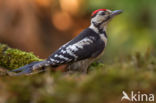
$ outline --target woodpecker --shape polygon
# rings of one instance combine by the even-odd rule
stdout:
[[[90,64],[103,55],[104,49],[106,47],[107,43],[107,38],[106,29],[108,24],[113,17],[123,12],[121,11],[123,10],[117,10],[113,11],[106,9],[99,9],[92,12],[91,17],[91,23],[89,27],[85,29],[76,37],[70,41],[63,45],[56,51],[52,54],[45,60],[44,61],[34,62],[26,65],[20,68],[13,70],[13,72],[18,72],[17,74],[21,75],[24,74],[30,74],[34,72],[35,70],[44,69],[49,66],[54,67],[55,67],[66,64],[67,65],[66,70],[69,71],[77,71],[81,72],[86,73],[88,68]]]

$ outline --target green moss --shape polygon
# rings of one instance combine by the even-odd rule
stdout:
[[[0,97],[3,99],[7,101],[2,103],[26,103],[30,102],[41,103],[120,103],[122,96],[122,91],[124,91],[130,95],[130,91],[134,91],[136,94],[139,90],[141,93],[152,94],[150,93],[156,94],[155,88],[156,86],[156,56],[148,56],[148,60],[144,55],[138,54],[140,55],[139,60],[137,55],[126,56],[109,64],[95,63],[90,67],[90,72],[86,75],[77,73],[70,75],[59,72],[53,73],[55,72],[45,72],[41,74],[37,74],[29,76],[7,77],[1,77],[0,82],[1,90],[0,95],[6,95],[7,99],[3,96]],[[144,60],[144,64],[142,64]]]
[[[4,67],[11,70],[11,69],[15,69],[30,63],[34,61],[40,61],[43,59],[40,59],[37,57],[32,53],[24,52],[20,50],[11,48],[6,45],[2,44],[0,44],[0,66]]]
[[[6,76],[1,77],[0,82],[1,90],[0,94],[2,99],[6,101],[2,103],[26,103],[30,102],[41,103],[120,103],[122,96],[122,90],[129,94],[133,90],[136,94],[139,90],[141,93],[152,94],[150,93],[156,94],[155,88],[156,86],[156,57],[148,55],[142,55],[139,53],[133,55],[127,56],[120,58],[109,64],[97,63],[93,63],[90,67],[90,72],[86,75],[77,73],[70,75],[59,72],[55,73],[47,72],[41,74],[37,74],[29,76],[12,77]],[[9,68],[17,68],[33,61],[39,61],[42,60],[38,58],[31,53],[27,53],[16,49],[12,49],[5,45],[0,45],[0,65]]]

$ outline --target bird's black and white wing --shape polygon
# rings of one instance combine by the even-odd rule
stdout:
[[[53,67],[54,66],[55,66],[68,63],[77,61],[81,60],[98,56],[103,50],[105,46],[104,40],[103,42],[98,35],[99,34],[96,34],[93,30],[88,28],[89,29],[86,29],[82,32],[78,36],[61,47],[47,59]]]
[[[47,66],[51,66],[55,67],[58,66],[62,64],[66,64],[90,58],[96,58],[103,50],[105,46],[105,42],[102,40],[101,39],[99,35],[94,31],[93,30],[88,28],[89,29],[86,29],[82,32],[75,38],[67,43],[61,47],[55,52],[50,56],[49,57],[47,60],[38,62],[34,62],[23,67],[19,68],[15,70],[12,71],[15,72],[20,72],[16,75],[30,74],[34,72],[32,71],[38,70],[40,68],[42,69],[38,72],[46,70],[43,68]]]

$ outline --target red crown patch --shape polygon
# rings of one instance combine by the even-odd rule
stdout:
[[[93,11],[91,15],[92,16],[94,16],[97,12],[102,11],[106,11],[108,9],[99,9],[94,11]]]

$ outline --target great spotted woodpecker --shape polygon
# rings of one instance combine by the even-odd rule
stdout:
[[[62,46],[50,56],[46,60],[38,62],[34,62],[24,66],[18,69],[13,70],[13,72],[19,72],[18,75],[25,74],[30,74],[37,70],[50,66],[55,67],[65,64],[67,64],[67,71],[72,71],[87,72],[88,66],[94,61],[98,58],[102,56],[105,46],[106,48],[107,40],[106,29],[107,25],[109,22],[114,16],[119,14],[122,13],[122,10],[117,10],[113,11],[106,9],[98,9],[93,12],[91,16],[91,25],[87,28],[85,29],[76,37]]]

